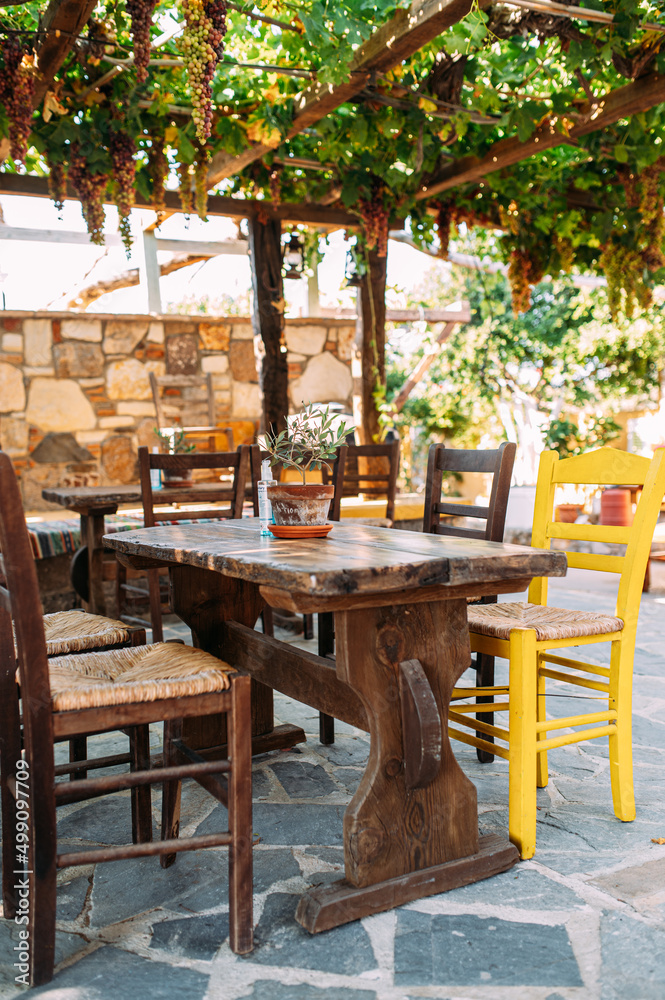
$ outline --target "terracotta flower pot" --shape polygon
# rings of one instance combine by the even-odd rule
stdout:
[[[333,485],[292,483],[274,483],[267,486],[267,494],[272,506],[275,524],[303,526],[322,525],[326,523],[329,509],[334,493]]]

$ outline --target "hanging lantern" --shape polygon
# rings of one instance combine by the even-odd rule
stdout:
[[[352,247],[347,252],[345,263],[345,287],[359,287],[361,284],[361,276],[359,272],[355,253]]]
[[[294,232],[289,237],[285,245],[283,256],[284,272],[283,274],[284,278],[299,279],[302,277],[304,265],[304,244],[299,234]]]

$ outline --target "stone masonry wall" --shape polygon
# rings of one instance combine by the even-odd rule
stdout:
[[[35,510],[47,507],[40,494],[45,487],[123,484],[137,480],[137,449],[142,444],[153,446],[156,420],[148,374],[213,374],[217,422],[252,421],[258,426],[261,408],[255,342],[250,319],[173,316],[156,317],[8,311],[0,314],[0,447],[10,455],[20,475],[25,508]],[[303,402],[339,401],[351,409],[353,384],[351,372],[355,334],[352,322],[319,318],[286,320],[291,407],[297,410]],[[165,413],[177,423],[200,425],[208,423],[204,394],[197,389],[168,390]]]

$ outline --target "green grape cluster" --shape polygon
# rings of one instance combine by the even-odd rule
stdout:
[[[166,210],[165,197],[165,183],[168,176],[169,166],[165,151],[165,141],[163,137],[153,136],[151,140],[151,145],[148,151],[148,173],[152,181],[151,206],[157,214],[157,221],[159,225]]]
[[[194,166],[195,192],[195,202],[197,214],[202,221],[207,221],[208,185],[208,169],[209,155],[206,150],[201,150]]]
[[[47,179],[49,194],[56,208],[60,217],[63,209],[67,191],[67,168],[65,162],[57,162],[52,160],[46,155],[47,164],[49,168],[49,172]]]
[[[224,50],[224,38],[227,30],[226,19],[227,9],[226,0],[183,0],[183,10],[185,18],[185,28],[180,45],[188,70],[193,107],[192,116],[198,141],[203,145],[211,135],[213,102],[211,85],[215,70]]]

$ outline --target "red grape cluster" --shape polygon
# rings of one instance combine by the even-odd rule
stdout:
[[[65,163],[52,161],[46,156],[49,172],[47,179],[49,194],[60,216],[63,209],[67,191],[67,172]]]
[[[6,36],[2,42],[3,67],[0,71],[0,99],[4,105],[9,121],[9,135],[12,158],[23,161],[26,155],[31,128],[35,82],[33,68],[27,57],[28,48],[15,36]]]
[[[359,199],[358,210],[362,220],[367,249],[372,251],[376,246],[378,257],[385,257],[387,253],[389,213],[384,207],[381,191],[377,190],[372,196],[371,200]]]
[[[135,202],[135,193],[134,186],[136,167],[134,157],[135,151],[135,143],[125,131],[111,131],[109,146],[111,157],[113,173],[113,190],[115,202],[119,216],[119,230],[128,258],[131,252],[132,242],[130,220],[131,211]]]
[[[224,40],[227,28],[226,20],[227,10],[226,0],[183,0],[183,7],[185,18],[185,29],[182,39],[181,46],[187,66],[192,94],[193,111],[192,115],[198,141],[202,144],[206,142],[212,132],[212,94],[211,85],[215,70],[224,50]]]
[[[75,192],[81,203],[82,211],[92,243],[100,246],[104,246],[104,226],[105,216],[103,199],[105,195],[108,182],[107,174],[92,174],[89,169],[85,158],[80,152],[78,145],[73,144],[70,151],[69,179]]]
[[[165,142],[163,137],[152,137],[151,146],[148,152],[148,172],[152,182],[151,204],[157,215],[157,223],[160,224],[162,217],[166,210],[165,197],[165,184],[169,170],[168,161],[165,152]]]
[[[134,63],[136,68],[137,82],[142,83],[147,79],[148,71],[147,67],[150,57],[150,32],[153,12],[156,6],[157,0],[126,0],[126,9],[131,21],[131,29],[134,48]]]

